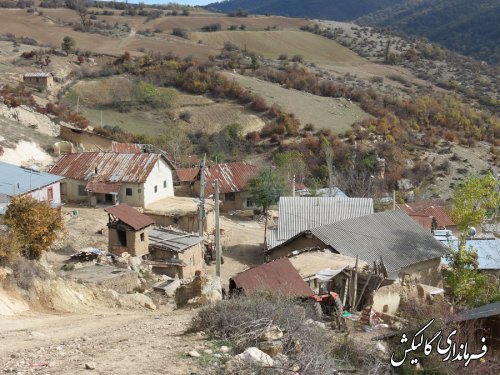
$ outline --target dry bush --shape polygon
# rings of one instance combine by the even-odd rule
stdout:
[[[38,262],[33,260],[29,260],[23,257],[19,257],[14,261],[9,264],[13,271],[14,280],[17,286],[25,290],[31,290],[34,284],[36,279],[44,280],[48,278],[49,276],[47,272]]]
[[[341,336],[336,336],[333,331],[322,329],[315,325],[304,323],[309,319],[317,318],[317,313],[313,301],[301,301],[296,298],[282,295],[276,295],[264,293],[253,293],[250,297],[234,298],[217,302],[200,310],[192,323],[190,331],[202,331],[209,332],[216,338],[229,341],[236,353],[240,353],[248,347],[256,347],[263,332],[272,325],[278,326],[285,333],[281,341],[283,345],[283,354],[289,359],[272,368],[246,364],[238,370],[238,374],[275,374],[280,369],[285,373],[291,373],[292,366],[300,366],[300,375],[315,374],[335,374],[343,370],[352,370],[353,366],[350,361],[354,359],[358,364],[370,366],[360,370],[365,373],[382,374],[388,371],[370,372],[369,368],[375,367],[379,368],[384,367],[379,360],[375,366],[375,359],[371,358],[364,363],[362,357],[366,356],[367,352],[365,348],[357,349],[352,344],[349,354],[343,349],[347,341]]]
[[[0,232],[0,267],[11,261],[15,259],[19,254],[19,248],[14,238],[10,233],[4,232]]]

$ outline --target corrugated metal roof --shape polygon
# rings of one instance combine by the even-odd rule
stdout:
[[[472,320],[497,316],[500,316],[500,302],[496,302],[469,310],[463,311],[456,315],[453,321],[457,322],[462,321]]]
[[[180,168],[176,169],[177,176],[179,181],[184,182],[191,182],[195,180],[198,174],[200,169],[198,168]]]
[[[222,193],[238,192],[247,190],[248,180],[257,175],[259,171],[258,167],[249,164],[245,162],[234,162],[232,163],[226,163],[209,166],[205,168],[205,177],[206,187],[205,191],[207,195],[213,194],[214,191],[213,186],[214,179],[219,179],[219,192]]]
[[[327,197],[281,197],[279,203],[279,214],[277,232],[272,232],[268,240],[268,249],[275,247],[296,235],[306,230],[341,220],[372,214],[373,212],[373,200],[370,198],[349,198]]]
[[[131,227],[135,230],[139,230],[155,223],[152,219],[126,204],[120,204],[118,205],[109,207],[104,209],[105,211]]]
[[[500,239],[485,239],[481,240],[466,240],[466,247],[467,249],[471,248],[477,251],[478,255],[478,268],[486,270],[500,270]],[[445,237],[439,239],[445,246],[449,246],[451,244],[455,250],[458,246],[458,240],[454,237],[451,239]],[[447,264],[446,260],[443,261]]]
[[[24,74],[24,77],[29,78],[45,78],[53,76],[53,74],[49,72],[29,72]]]
[[[312,234],[341,254],[353,257],[357,256],[369,264],[378,261],[381,257],[389,273],[398,272],[401,268],[427,260],[441,257],[447,252],[447,248],[413,220],[405,213],[399,210],[383,212],[341,221],[311,229]]]
[[[8,197],[21,195],[41,188],[52,184],[63,179],[63,177],[48,173],[42,172],[27,168],[20,167],[8,163],[0,162],[0,193]]]
[[[231,278],[235,283],[237,288],[241,288],[246,295],[248,295],[256,291],[266,291],[274,293],[280,293],[293,296],[311,296],[313,292],[301,277],[288,258],[281,258],[241,272]]]
[[[91,192],[95,193],[108,194],[118,194],[120,190],[121,184],[122,183],[116,182],[112,183],[100,181],[96,179],[90,179],[87,183],[85,190]]]
[[[141,146],[141,145],[134,143],[122,143],[113,141],[111,145],[111,150],[112,152],[123,153],[141,153],[143,152]]]
[[[50,170],[51,173],[78,180],[87,180],[97,175],[101,181],[112,182],[126,182],[141,183],[145,182],[148,176],[155,165],[162,157],[160,154],[151,154],[147,153],[139,154],[130,154],[107,152],[86,152],[63,155]]]
[[[191,247],[203,241],[203,237],[201,237],[195,234],[172,230],[164,228],[158,227],[154,227],[150,232],[149,236],[149,240],[150,246],[154,246],[160,248],[165,248],[177,252],[182,252]]]

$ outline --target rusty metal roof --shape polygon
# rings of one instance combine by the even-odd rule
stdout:
[[[68,154],[61,156],[50,170],[51,173],[77,180],[88,180],[94,177],[98,176],[100,181],[111,182],[121,182],[144,183],[153,168],[162,157],[160,154],[151,154],[147,153],[139,154],[131,154],[107,152],[85,152],[81,153]]]
[[[123,222],[131,227],[135,230],[139,230],[155,223],[150,217],[143,214],[130,206],[126,204],[120,204],[118,205],[110,207],[103,209],[108,213],[112,215],[117,219]]]
[[[179,181],[184,182],[191,182],[195,180],[199,172],[199,168],[179,168],[177,169],[176,170],[177,176]]]
[[[90,179],[87,183],[85,190],[91,192],[95,193],[110,194],[118,194],[120,190],[121,184],[122,183],[116,182],[106,182],[100,181],[97,179]]]
[[[249,164],[245,162],[233,162],[231,163],[226,163],[209,166],[205,168],[206,194],[209,195],[214,193],[213,183],[215,179],[219,179],[219,192],[222,193],[238,192],[247,190],[248,181],[253,177],[257,175],[259,171],[258,167]]]
[[[235,283],[237,288],[241,288],[246,295],[250,294],[257,291],[266,291],[276,293],[280,293],[293,296],[308,296],[314,294],[313,292],[301,277],[288,258],[281,258],[258,266],[239,273],[231,278]]]
[[[113,141],[111,145],[111,150],[112,152],[123,153],[141,153],[143,152],[141,146],[141,145],[134,143],[122,143]]]

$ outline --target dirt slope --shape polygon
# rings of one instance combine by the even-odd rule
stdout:
[[[185,357],[188,351],[203,344],[197,335],[182,336],[194,312],[188,310],[144,312],[108,311],[98,311],[89,315],[42,315],[19,318],[0,318],[0,336],[2,340],[0,347],[0,362],[4,371],[14,370],[19,373],[30,373],[35,370],[41,374],[161,374],[188,374],[197,369],[197,364]],[[92,363],[96,370],[91,371],[85,368],[85,363]],[[32,367],[34,363],[48,363],[49,367]]]

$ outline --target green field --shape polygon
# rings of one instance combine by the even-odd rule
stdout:
[[[93,127],[101,124],[101,111],[102,113],[103,125],[114,126],[119,126],[122,130],[130,132],[134,134],[141,134],[151,136],[162,134],[168,127],[172,125],[172,121],[165,115],[163,116],[157,112],[136,110],[132,110],[124,113],[112,110],[103,110],[87,108],[81,108],[81,111],[90,121]]]

